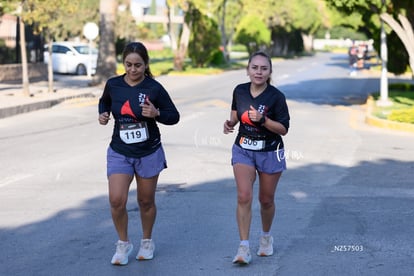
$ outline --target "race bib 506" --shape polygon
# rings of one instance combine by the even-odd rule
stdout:
[[[265,140],[253,140],[247,137],[242,136],[240,139],[239,143],[241,147],[245,149],[258,151],[263,149],[265,145]]]

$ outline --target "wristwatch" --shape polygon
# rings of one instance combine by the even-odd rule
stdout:
[[[259,119],[259,124],[262,125],[265,123],[266,119],[264,115],[263,114],[260,120]]]

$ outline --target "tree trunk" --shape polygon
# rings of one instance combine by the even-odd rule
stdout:
[[[189,25],[185,22],[183,24],[183,29],[181,34],[179,47],[175,53],[174,62],[174,69],[180,71],[184,70],[184,64],[188,46],[190,37],[190,29]]]
[[[286,35],[282,34],[280,35],[273,35],[272,42],[273,40],[273,43],[270,51],[272,56],[286,56],[288,53],[288,46],[289,40]]]
[[[225,28],[226,18],[226,8],[227,0],[224,0],[221,6],[221,12],[219,9],[219,22],[221,35],[221,39],[222,51],[226,63],[229,63],[230,59],[230,55],[228,51],[228,40]]]
[[[117,0],[100,0],[100,12],[99,33],[100,33],[98,61],[97,65],[96,74],[93,79],[93,84],[100,84],[104,82],[109,78],[115,75],[117,66],[115,44],[115,28],[117,5]]]
[[[302,32],[301,34],[304,46],[305,53],[306,52],[312,52],[313,50],[313,35],[309,35]]]
[[[47,68],[48,74],[48,93],[52,93],[54,89],[54,78],[53,71],[52,52],[52,40],[50,36],[51,35],[47,35],[48,45],[48,64]]]
[[[25,30],[25,26],[23,21],[19,15],[19,24],[20,40],[21,60],[22,73],[22,77],[23,95],[26,96],[30,96],[29,82],[28,69],[27,53],[26,49]]]
[[[177,36],[175,32],[175,29],[173,25],[172,18],[174,15],[174,8],[169,6],[168,3],[168,1],[166,1],[168,12],[168,21],[167,23],[168,33],[170,40],[171,48],[174,54],[176,52],[177,48]]]
[[[413,29],[410,23],[407,18],[401,14],[398,15],[401,25],[390,15],[386,13],[381,14],[381,19],[389,25],[392,29],[398,36],[402,42],[409,56],[409,62],[412,73],[412,78],[414,78],[414,34]]]

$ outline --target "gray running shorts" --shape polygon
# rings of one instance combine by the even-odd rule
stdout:
[[[139,158],[135,158],[127,157],[123,155],[116,152],[109,146],[107,152],[107,175],[108,177],[113,174],[125,174],[132,175],[137,174],[143,178],[150,178],[159,174],[163,169],[167,168],[165,154],[162,146],[158,148],[155,152],[149,155]]]
[[[270,151],[264,152],[248,150],[242,148],[234,144],[233,143],[232,151],[232,155],[231,164],[233,165],[239,163],[255,167],[257,171],[269,174],[281,172],[286,170],[286,163],[284,153],[284,149],[280,149],[276,151]]]

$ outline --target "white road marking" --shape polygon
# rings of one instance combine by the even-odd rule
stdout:
[[[34,175],[31,174],[23,174],[19,175],[11,176],[5,178],[1,180],[0,181],[0,188],[14,183],[30,177]]]

